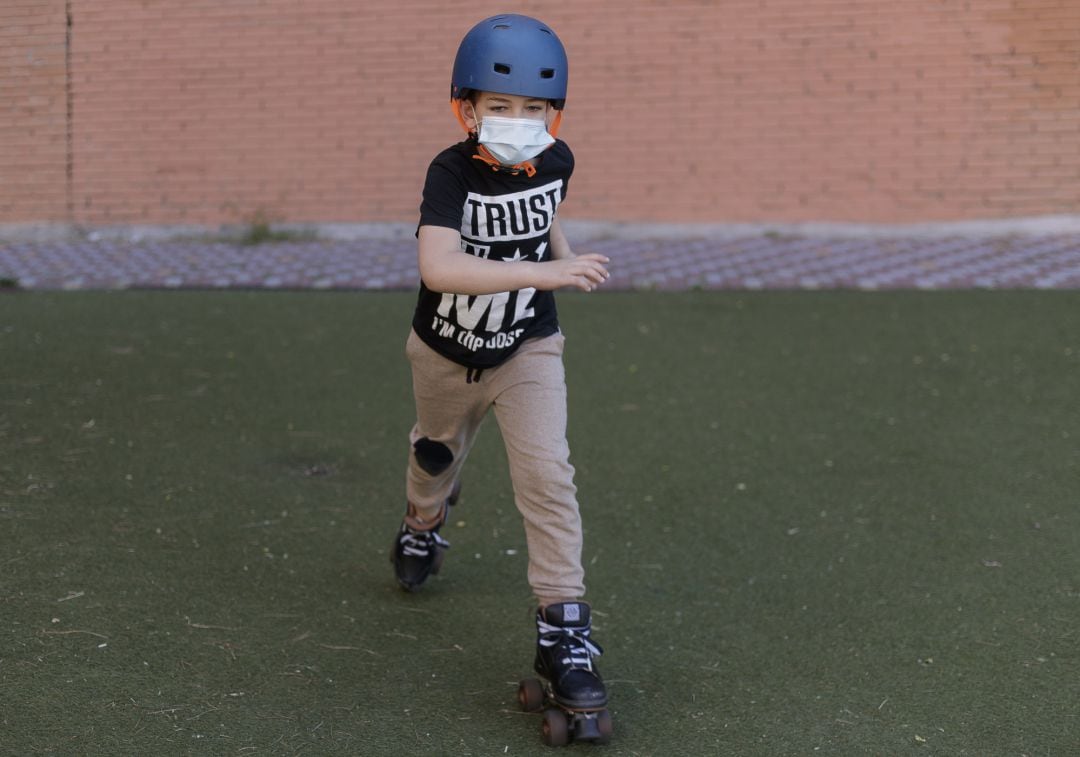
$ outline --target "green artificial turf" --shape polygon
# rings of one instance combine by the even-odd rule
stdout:
[[[563,294],[573,453],[586,530],[585,562],[617,734],[607,747],[575,746],[569,752],[620,755],[880,754],[1063,755],[1080,751],[1075,711],[1080,692],[1080,295],[1073,292],[821,293]],[[534,640],[524,541],[494,420],[484,428],[447,534],[453,545],[440,576],[416,596],[397,590],[387,558],[401,510],[412,396],[403,346],[413,300],[411,293],[0,293],[0,754],[540,755],[539,717],[516,711],[516,680],[529,673]]]

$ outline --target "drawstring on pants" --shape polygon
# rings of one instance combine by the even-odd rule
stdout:
[[[468,368],[466,375],[466,384],[479,383],[481,375],[484,369]]]

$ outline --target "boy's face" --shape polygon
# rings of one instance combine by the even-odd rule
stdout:
[[[488,115],[512,118],[523,118],[546,121],[551,110],[548,100],[515,95],[485,92],[478,92],[474,100],[467,100],[462,104],[461,113],[470,131],[477,131],[484,117]]]

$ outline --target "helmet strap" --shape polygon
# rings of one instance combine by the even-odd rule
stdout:
[[[553,137],[557,137],[559,128],[563,117],[563,110],[557,110],[554,118],[547,132]]]

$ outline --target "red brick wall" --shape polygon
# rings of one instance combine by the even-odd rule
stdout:
[[[63,221],[68,216],[67,173],[66,17],[64,0],[0,0],[0,221]]]
[[[1080,0],[650,0],[553,0],[517,3],[516,10],[541,17],[559,32],[571,57],[571,82],[563,135],[575,150],[579,166],[564,213],[568,218],[654,221],[845,220],[891,222],[1080,213]],[[508,8],[505,2],[340,0],[72,0],[72,220],[83,224],[244,222],[257,214],[288,221],[414,221],[425,165],[438,150],[460,136],[447,106],[449,71],[457,43],[474,21]],[[13,119],[0,124],[0,222],[64,217],[68,187],[65,177],[64,3],[53,0],[6,0],[0,7],[3,106]]]

